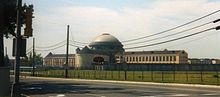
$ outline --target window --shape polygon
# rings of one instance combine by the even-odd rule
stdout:
[[[172,56],[170,56],[170,61],[174,61],[172,59]]]
[[[138,61],[138,57],[136,57],[136,61]]]
[[[151,56],[149,56],[149,61],[151,61]]]
[[[174,58],[174,61],[176,61],[176,56],[172,57]]]
[[[146,56],[146,61],[148,61],[148,56]]]
[[[162,57],[160,55],[159,57],[159,61],[162,61]]]
[[[158,56],[154,57],[156,58],[156,61],[158,61]]]
[[[155,57],[153,55],[152,60],[153,61],[155,61]]]
[[[165,61],[165,56],[163,56],[163,61]]]
[[[166,61],[169,61],[169,56],[166,56]]]
[[[143,55],[142,60],[143,61],[145,61],[145,57]]]
[[[139,61],[142,61],[141,58],[142,57],[139,57]]]

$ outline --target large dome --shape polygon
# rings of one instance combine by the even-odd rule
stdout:
[[[104,34],[97,36],[89,45],[89,46],[100,45],[104,45],[102,46],[107,45],[112,45],[117,46],[115,45],[120,46],[122,46],[121,42],[116,38],[113,36],[107,33],[104,33]]]

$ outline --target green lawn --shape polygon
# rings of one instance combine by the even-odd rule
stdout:
[[[109,80],[122,80],[135,81],[154,82],[173,83],[180,83],[199,84],[203,84],[220,85],[220,83],[219,79],[220,73],[218,72],[210,72],[190,71],[125,71],[110,71],[90,70],[68,70],[68,77],[71,78],[90,79]],[[65,70],[46,70],[42,71],[36,71],[36,76],[47,77],[56,77],[63,78],[65,75]]]

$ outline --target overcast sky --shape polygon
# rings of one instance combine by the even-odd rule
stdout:
[[[215,11],[220,10],[220,0],[23,0],[23,3],[32,4],[34,5],[34,13],[33,28],[34,36],[36,39],[36,47],[37,53],[40,53],[44,56],[50,52],[55,53],[66,53],[65,46],[54,50],[48,51],[38,51],[41,50],[46,50],[50,48],[46,48],[63,41],[67,38],[66,37],[67,25],[70,25],[70,39],[75,41],[88,43],[92,41],[95,37],[103,33],[108,33],[116,37],[121,41],[137,38],[157,33],[188,22]],[[220,31],[212,30],[205,33],[200,34],[196,36],[191,37],[173,42],[165,44],[150,47],[135,49],[131,50],[133,51],[142,50],[140,51],[169,49],[174,50],[184,50],[189,53],[189,57],[208,58],[220,58]],[[138,41],[144,41],[167,35],[181,31],[186,29],[192,27],[218,19],[220,15],[220,12],[209,17],[205,18],[200,21],[194,23],[184,27],[159,35],[140,40]],[[161,39],[154,41],[131,45],[127,45],[124,42],[124,47],[128,47],[144,45],[160,42],[179,37],[200,31],[219,25],[220,23],[210,24],[200,28],[190,31],[174,36]],[[5,40],[5,45],[8,49],[9,56],[11,53],[12,43],[11,38]],[[32,44],[32,38],[29,38],[28,41],[27,49],[31,48]],[[75,53],[76,47],[70,46],[70,53]],[[82,46],[81,44],[71,42],[71,44]]]

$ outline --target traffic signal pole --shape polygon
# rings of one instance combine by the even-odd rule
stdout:
[[[19,72],[20,68],[20,55],[21,51],[20,53],[21,43],[21,38],[22,40],[21,31],[21,16],[22,4],[22,0],[17,0],[17,25],[16,32],[17,30],[16,37],[16,46],[15,50],[16,54],[15,52],[16,56],[14,70],[14,81],[12,86],[11,97],[20,97],[20,87],[19,80],[19,76],[20,70]]]
[[[35,38],[33,38],[33,58],[32,69],[33,67],[32,72],[32,76],[35,76]]]
[[[65,69],[65,78],[68,78],[68,63],[69,65],[68,60],[69,55],[68,57],[69,53],[69,25],[67,25],[67,41],[66,52],[66,56]]]

